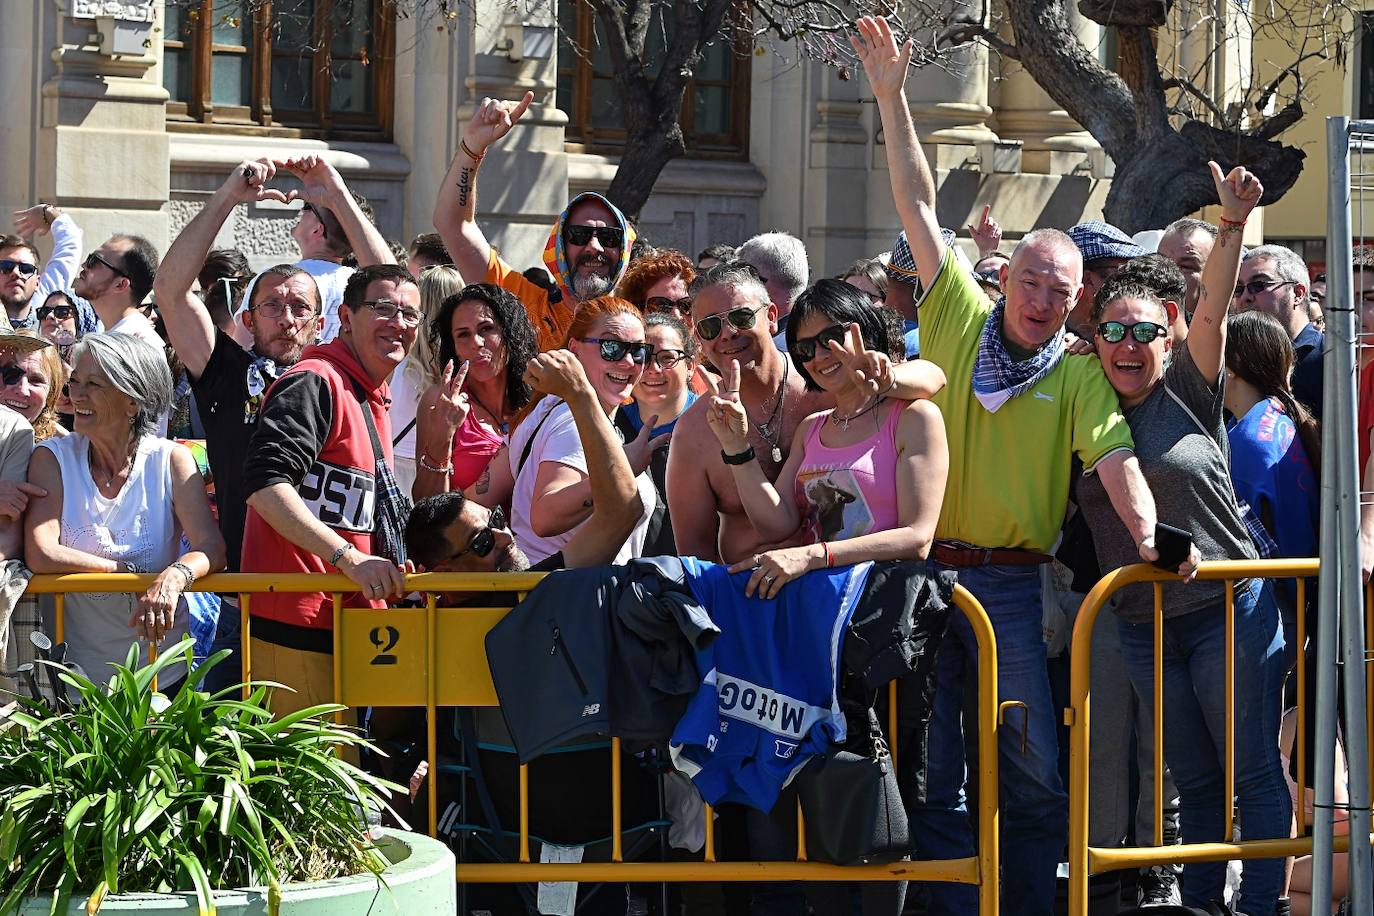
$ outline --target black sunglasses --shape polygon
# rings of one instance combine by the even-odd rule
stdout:
[[[1117,321],[1102,322],[1098,327],[1098,333],[1106,342],[1115,344],[1121,342],[1128,333],[1139,343],[1147,344],[1167,335],[1167,329],[1157,323],[1144,321],[1131,324],[1127,324]]]
[[[578,339],[580,342],[599,345],[599,352],[602,359],[608,363],[620,362],[628,352],[633,363],[637,365],[642,365],[646,363],[653,351],[652,345],[646,342],[630,342],[613,339],[583,337]]]
[[[2,259],[0,262],[0,274],[5,274],[17,270],[22,277],[27,278],[34,276],[38,271],[37,265],[11,259]]]
[[[817,352],[823,349],[828,349],[827,344],[831,342],[843,343],[846,336],[847,328],[842,325],[833,325],[810,337],[799,337],[790,348],[790,352],[803,362],[808,362],[815,358]]]
[[[5,386],[15,385],[25,377],[26,373],[24,369],[17,365],[7,365],[0,368],[0,382]]]
[[[1257,278],[1245,283],[1239,283],[1234,287],[1233,298],[1238,298],[1248,291],[1253,296],[1257,296],[1269,290],[1287,286],[1295,285],[1294,281],[1289,281],[1278,279]]]
[[[501,507],[496,505],[490,512],[487,525],[473,534],[468,547],[452,555],[451,560],[455,560],[467,554],[471,553],[479,558],[484,558],[490,554],[495,545],[495,532],[507,529],[508,525]]]
[[[576,224],[564,224],[564,237],[565,243],[579,246],[586,246],[594,236],[604,249],[618,249],[623,246],[624,236],[623,230],[617,227],[606,226],[598,227]]]
[[[662,296],[655,296],[645,299],[645,311],[651,313],[670,313],[680,315],[686,315],[690,314],[692,302],[691,298],[674,299]]]
[[[76,309],[72,306],[64,305],[62,306],[43,306],[38,308],[36,312],[37,318],[41,321],[51,316],[58,321],[66,320],[74,316]]]
[[[87,257],[84,262],[84,266],[88,269],[92,269],[98,264],[103,265],[114,273],[127,279],[128,275],[125,270],[112,264],[103,257],[97,251],[93,251]]]
[[[743,307],[732,309],[726,312],[709,316],[698,321],[695,326],[698,336],[705,341],[713,340],[719,336],[723,329],[723,324],[727,319],[734,328],[742,331],[752,329],[756,323],[758,313],[768,306],[758,306],[753,308]]]

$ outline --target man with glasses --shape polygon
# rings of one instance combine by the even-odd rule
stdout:
[[[170,246],[154,285],[169,342],[190,376],[197,411],[204,429],[209,462],[215,482],[220,526],[227,547],[228,571],[238,572],[249,496],[244,477],[249,442],[268,386],[285,370],[300,360],[304,348],[315,342],[320,326],[320,292],[312,276],[296,265],[275,265],[257,276],[247,306],[236,318],[253,342],[247,351],[214,323],[205,304],[191,289],[220,229],[238,205],[272,198],[281,193],[266,187],[276,168],[268,159],[239,164]],[[231,599],[222,614],[214,648],[239,649],[239,616]],[[236,683],[237,655],[211,672],[215,685]]]
[[[138,337],[161,349],[165,345],[149,320],[139,309],[152,290],[159,263],[158,251],[146,238],[119,233],[88,254],[73,284],[74,293],[89,302],[107,333],[123,333]]]
[[[1067,329],[1083,340],[1094,340],[1094,331],[1090,319],[1093,303],[1098,291],[1116,271],[1130,260],[1147,253],[1119,228],[1099,220],[1090,220],[1068,228],[1067,234],[1081,253],[1083,264],[1083,278],[1076,302],[1066,321]]]
[[[241,571],[272,574],[341,572],[358,585],[358,592],[343,598],[347,607],[385,607],[385,598],[401,596],[406,559],[403,530],[411,505],[396,485],[392,468],[388,378],[413,347],[421,320],[419,287],[403,266],[383,264],[358,269],[350,278],[340,310],[341,330],[336,340],[310,348],[271,385],[254,429],[243,473],[249,506],[243,538]],[[332,651],[333,603],[330,594],[274,594],[253,596],[251,641],[254,674],[292,686],[296,694],[276,693],[272,708],[279,714],[332,699]]]
[[[1242,259],[1233,304],[1238,311],[1258,310],[1274,316],[1285,329],[1294,348],[1295,359],[1292,377],[1292,392],[1317,419],[1321,420],[1323,389],[1322,355],[1324,336],[1311,322],[1308,307],[1310,281],[1306,264],[1295,252],[1283,246],[1266,244],[1249,250]]]
[[[54,292],[68,289],[79,266],[84,233],[70,217],[51,205],[40,204],[14,214],[16,234],[0,237],[0,301],[5,307],[11,326],[17,329],[38,329],[38,322],[32,303],[42,304]],[[53,236],[53,252],[45,268],[39,270],[40,258],[38,250],[30,238],[49,233]],[[90,307],[86,305],[83,312],[90,314]],[[94,318],[90,317],[89,325],[94,327]]]
[[[506,135],[528,110],[534,95],[528,92],[519,103],[485,98],[465,128],[460,144],[437,198],[433,222],[460,273],[468,282],[487,282],[510,290],[524,306],[535,329],[540,351],[561,347],[577,304],[611,293],[627,269],[636,232],[627,218],[604,196],[589,192],[577,195],[555,222],[544,250],[543,261],[561,294],[561,300],[552,300],[549,291],[530,281],[499,257],[476,222],[477,173],[482,160],[494,143]]]

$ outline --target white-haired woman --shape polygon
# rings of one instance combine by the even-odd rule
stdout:
[[[198,578],[224,567],[225,545],[212,516],[202,479],[189,449],[155,435],[156,423],[171,401],[172,381],[164,354],[150,343],[125,334],[88,334],[74,346],[69,389],[75,413],[75,434],[42,442],[30,459],[28,479],[49,494],[31,499],[25,519],[26,562],[37,573],[159,573],[145,594],[70,594],[65,600],[64,636],[68,644],[67,660],[77,662],[97,682],[109,677],[109,662],[123,661],[133,640],[144,642],[139,656],[146,661],[148,644],[183,638],[188,628],[186,611],[179,608],[182,592]],[[163,679],[164,689],[177,683],[185,673],[179,667]],[[183,533],[191,548],[180,551]]]

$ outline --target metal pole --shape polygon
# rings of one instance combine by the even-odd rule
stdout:
[[[1314,801],[1312,899],[1321,902],[1331,900],[1334,776],[1336,731],[1336,646],[1341,578],[1338,519],[1338,423],[1328,422],[1323,425],[1320,533],[1319,553],[1320,557],[1316,664],[1315,731],[1313,774]],[[1344,250],[1348,266],[1350,251],[1350,172],[1347,118],[1331,117],[1327,119],[1328,163],[1328,265],[1338,265],[1336,252]],[[1323,416],[1334,417],[1338,414],[1337,387],[1341,384],[1328,336],[1324,354]],[[1350,273],[1337,270],[1328,272],[1328,301],[1349,303]]]
[[[1336,414],[1323,417],[1326,426],[1335,428],[1337,449],[1337,538],[1341,548],[1340,569],[1345,570],[1339,600],[1342,671],[1345,699],[1345,738],[1350,810],[1349,895],[1351,913],[1371,913],[1370,823],[1364,649],[1363,582],[1354,572],[1360,569],[1360,475],[1355,434],[1357,427],[1355,354],[1357,325],[1353,291],[1350,198],[1347,194],[1343,215],[1348,231],[1328,241],[1328,288],[1335,292],[1334,328],[1328,321],[1325,360],[1334,365],[1335,389]],[[1362,186],[1367,177],[1362,166],[1357,177]],[[1354,125],[1356,130],[1370,127],[1363,123]],[[1361,148],[1359,161],[1363,167],[1364,156]],[[1349,141],[1345,160],[1349,164]]]

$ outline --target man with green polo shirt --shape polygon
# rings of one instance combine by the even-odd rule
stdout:
[[[852,42],[877,98],[897,209],[926,292],[919,303],[922,356],[943,367],[949,383],[934,400],[944,414],[950,449],[950,473],[931,557],[939,564],[958,569],[960,582],[980,600],[996,632],[1000,700],[1025,703],[1025,719],[1013,712],[1000,736],[1000,787],[1002,807],[1002,913],[1008,916],[1048,916],[1053,912],[1056,872],[1067,838],[1067,797],[1059,779],[1056,716],[1048,681],[1042,627],[1040,564],[1047,562],[1065,517],[1073,456],[1079,457],[1087,474],[1099,474],[1120,517],[1136,539],[1143,559],[1154,560],[1155,505],[1133,453],[1133,441],[1114,392],[1095,358],[1065,356],[1063,324],[1082,284],[1082,258],[1069,236],[1055,230],[1037,230],[1024,238],[1000,273],[1005,297],[993,306],[967,271],[959,269],[937,226],[935,184],[919,144],[902,88],[913,45],[899,47],[885,20],[864,18]],[[918,859],[948,859],[974,855],[972,836],[963,793],[965,770],[960,715],[964,676],[976,672],[978,649],[968,623],[958,614],[938,663],[936,707],[930,729],[926,802],[911,812]],[[932,884],[930,916],[977,912],[976,889],[967,885]]]

